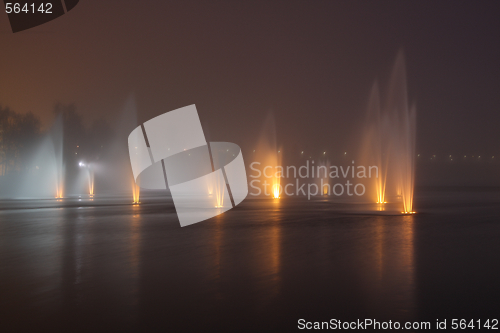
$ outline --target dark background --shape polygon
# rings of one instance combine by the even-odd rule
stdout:
[[[500,3],[496,1],[446,1],[432,2],[410,1],[191,1],[87,1],[79,3],[70,13],[40,26],[13,35],[6,14],[0,16],[0,43],[2,50],[0,65],[0,104],[21,113],[32,112],[41,118],[42,129],[47,129],[53,121],[55,103],[74,104],[87,125],[102,117],[112,123],[117,122],[127,98],[133,93],[137,101],[138,120],[142,122],[164,112],[190,104],[196,104],[208,138],[238,143],[245,149],[253,149],[268,113],[273,112],[276,119],[278,143],[289,156],[298,153],[299,147],[317,155],[324,151],[334,156],[357,147],[371,84],[377,79],[385,87],[397,52],[403,48],[406,57],[410,103],[416,103],[418,111],[417,151],[426,162],[435,153],[443,165],[436,169],[428,162],[418,169],[417,182],[423,184],[500,184],[497,167],[488,166],[496,154],[500,159],[500,112],[500,66],[500,21],[498,17]],[[448,156],[476,155],[488,160],[477,167],[451,166]]]

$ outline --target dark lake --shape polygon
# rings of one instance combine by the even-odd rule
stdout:
[[[195,331],[259,332],[264,331],[283,332],[296,331],[298,320],[317,321],[371,319],[399,321],[429,321],[459,319],[498,319],[500,311],[500,188],[417,188],[414,208],[419,214],[407,216],[370,213],[366,206],[335,203],[326,200],[286,199],[248,199],[232,210],[206,221],[181,228],[170,197],[143,196],[140,205],[131,205],[128,197],[69,198],[63,201],[47,200],[4,200],[0,202],[0,331],[57,331],[66,332],[161,331],[168,332]]]

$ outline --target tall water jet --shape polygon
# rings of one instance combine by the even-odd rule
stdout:
[[[211,182],[214,189],[213,194],[214,192],[215,198],[215,208],[223,208],[224,206],[224,199],[225,181],[223,178],[222,174],[218,173],[214,174],[215,181]]]
[[[322,161],[320,160],[317,166],[317,185],[320,190],[319,190],[322,195],[330,195],[331,193],[330,179],[329,174],[331,165],[329,160],[327,159],[326,159]],[[327,154],[325,152],[323,155]]]
[[[415,169],[416,117],[416,108],[408,105],[405,64],[403,52],[399,52],[391,74],[385,104],[381,108],[379,88],[377,82],[372,87],[368,104],[366,122],[364,130],[364,139],[362,143],[360,160],[364,166],[377,166],[377,177],[368,179],[370,201],[381,205],[391,201],[397,201],[402,203],[402,213],[407,214],[413,213],[413,198]]]
[[[105,174],[108,176],[104,179],[99,179],[99,185],[115,192],[121,192],[130,196],[134,203],[139,203],[140,187],[135,183],[130,164],[130,160],[127,139],[131,131],[138,126],[137,115],[137,109],[135,99],[132,93],[127,99],[116,121],[113,125],[113,130],[114,138],[107,149],[108,153],[101,162],[101,169],[100,174]]]
[[[94,196],[95,173],[94,166],[95,168],[94,163],[86,163],[82,161],[81,160],[78,164],[81,170],[80,174],[79,172],[78,183],[79,183],[83,185],[83,190],[88,192],[89,196],[92,197]]]
[[[139,204],[140,192],[140,188],[139,184],[134,181],[133,176],[132,178],[132,190],[133,200],[133,204]],[[139,183],[139,178],[138,181]]]
[[[31,177],[27,177],[23,183],[22,192],[29,195],[39,195],[43,197],[49,196],[58,199],[64,198],[65,192],[65,186],[64,182],[65,172],[65,166],[63,160],[63,133],[62,118],[58,115],[49,131],[41,141],[40,145],[29,164],[33,166],[35,171]]]
[[[413,202],[415,167],[416,122],[416,109],[414,105],[411,108],[408,104],[406,72],[403,52],[399,51],[391,76],[388,93],[387,110],[392,122],[394,131],[392,132],[393,154],[391,154],[391,161],[395,175],[395,186],[400,192],[399,194],[403,204],[403,213],[408,214],[413,213]]]
[[[275,158],[274,164],[270,164],[275,166],[274,170],[275,170],[274,174],[272,178],[272,197],[275,199],[280,199],[281,194],[283,190],[282,191],[281,178],[281,171],[277,168],[282,167],[282,156],[281,149],[276,153]]]
[[[94,171],[92,165],[93,164],[88,164],[87,167],[87,171],[88,187],[89,195],[92,196],[94,195]]]
[[[382,119],[378,82],[374,82],[371,90],[367,108],[367,112],[364,130],[364,137],[361,148],[361,154],[358,160],[365,166],[377,166],[375,177],[367,179],[369,189],[368,194],[370,201],[381,205],[386,203],[386,191],[388,164],[389,149],[390,143],[386,134],[389,129],[387,116]]]
[[[64,179],[63,144],[63,134],[62,117],[58,116],[55,121],[55,122],[51,131],[51,135],[54,152],[55,167],[56,189],[56,198],[63,198],[64,194]]]
[[[253,160],[259,163],[257,168],[262,172],[259,180],[262,191],[265,195],[270,195],[272,198],[279,199],[282,193],[281,178],[282,177],[281,168],[283,152],[277,145],[275,120],[274,116],[271,112],[266,119],[254,153]]]
[[[89,173],[89,195],[92,196],[94,195],[94,175],[93,171],[89,169],[88,171]]]
[[[60,199],[64,197],[65,193],[64,179],[65,171],[63,160],[62,137],[62,122],[57,118],[49,132],[42,137],[40,143],[32,157],[28,163],[33,170],[24,177],[20,187],[18,189],[18,195],[30,197],[50,197]]]

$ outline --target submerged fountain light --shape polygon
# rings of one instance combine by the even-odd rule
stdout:
[[[273,198],[275,199],[279,199],[280,197],[280,185],[281,184],[277,183],[273,185]],[[278,180],[279,182],[279,179]]]
[[[56,194],[55,198],[58,199],[62,199],[63,197],[63,193],[62,188],[58,187],[56,189]]]
[[[140,187],[133,179],[132,181],[132,188],[133,200],[133,204],[135,205],[141,203],[139,202],[140,192]]]

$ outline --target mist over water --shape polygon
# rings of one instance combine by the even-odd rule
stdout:
[[[256,196],[263,196],[267,187],[267,196],[271,198],[279,197],[274,192],[274,188],[279,188],[280,196],[287,195],[284,187],[299,188],[302,184],[306,184],[308,200],[312,196],[323,196],[326,201],[357,204],[351,209],[362,211],[375,211],[391,213],[413,213],[413,199],[415,182],[416,108],[408,104],[405,62],[403,52],[398,53],[386,88],[382,95],[377,82],[373,84],[366,109],[366,118],[360,122],[361,136],[350,139],[350,146],[358,146],[358,151],[334,155],[328,148],[319,155],[306,151],[296,151],[285,144],[279,146],[277,132],[280,122],[275,120],[273,114],[269,115],[263,123],[258,142],[251,154],[250,180],[254,185],[250,192]],[[334,147],[340,143],[332,142],[328,145]],[[298,191],[294,195],[304,195]],[[364,206],[357,205],[360,203],[369,204]]]

